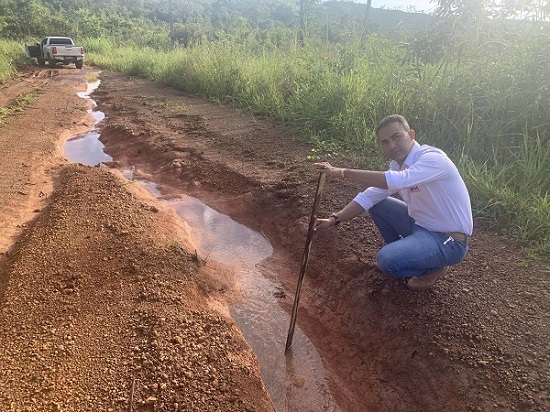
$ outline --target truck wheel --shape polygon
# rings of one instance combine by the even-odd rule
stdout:
[[[45,60],[42,58],[37,58],[37,62],[39,66],[45,66]]]
[[[82,69],[83,67],[83,63],[82,61],[79,61],[75,62],[75,65],[77,69]]]
[[[56,66],[56,61],[54,59],[50,59],[48,62],[50,67],[52,67]]]

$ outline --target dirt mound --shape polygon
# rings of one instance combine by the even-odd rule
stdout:
[[[208,305],[198,286],[199,261],[172,241],[185,238],[185,233],[178,233],[174,217],[136,198],[128,189],[125,182],[104,169],[69,165],[61,170],[54,197],[21,238],[1,272],[9,274],[2,296],[0,319],[0,357],[3,371],[0,383],[0,410],[9,410],[12,405],[17,405],[17,410],[104,410],[141,410],[173,411],[176,406],[181,410],[270,410],[270,401],[261,383],[253,355],[230,321],[206,309]]]

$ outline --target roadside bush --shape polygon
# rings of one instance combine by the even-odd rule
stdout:
[[[100,55],[109,55],[113,50],[113,46],[111,42],[106,39],[102,38],[84,38],[80,43],[85,49],[85,53],[94,53]]]
[[[26,57],[23,44],[14,41],[4,40],[0,40],[0,82],[4,81],[14,76],[17,71],[17,66],[25,62],[26,61]]]

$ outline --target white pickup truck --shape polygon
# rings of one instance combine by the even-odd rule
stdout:
[[[84,57],[84,48],[76,45],[70,37],[45,37],[41,42],[33,45],[29,45],[25,44],[26,54],[32,58],[36,58],[39,65],[45,65],[46,60],[51,67],[52,67],[59,63],[66,65],[73,63],[75,64],[76,68],[80,69],[83,67]]]

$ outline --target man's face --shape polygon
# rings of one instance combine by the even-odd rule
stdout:
[[[411,128],[408,132],[405,128],[405,126],[398,122],[393,122],[380,129],[378,133],[378,140],[384,155],[390,159],[402,164],[412,148],[414,143],[415,131]]]

